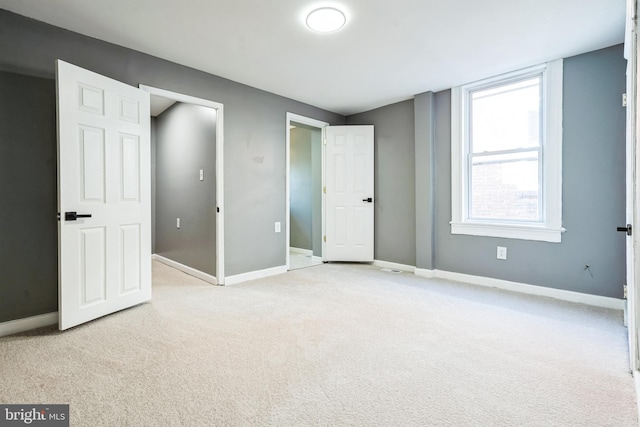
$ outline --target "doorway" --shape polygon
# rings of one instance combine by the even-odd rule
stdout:
[[[323,145],[325,128],[329,123],[322,122],[303,116],[287,113],[286,122],[286,156],[287,162],[286,185],[287,216],[286,229],[286,258],[288,270],[310,267],[322,263],[324,227],[324,202],[323,193],[324,171],[324,154]]]
[[[200,140],[198,148],[173,147],[171,153],[167,150],[153,162],[155,172],[157,167],[165,171],[161,179],[156,180],[153,193],[159,190],[173,193],[177,198],[185,198],[189,192],[195,205],[186,210],[180,205],[191,202],[164,198],[154,197],[154,217],[152,223],[154,231],[154,248],[158,249],[158,245],[164,245],[165,251],[159,255],[154,249],[154,259],[213,284],[224,284],[223,138],[223,104],[142,85],[139,87],[150,93],[152,114],[159,132],[179,140],[187,133],[193,133],[192,138]],[[172,167],[162,167],[168,163],[180,162],[180,171],[174,171]],[[175,186],[180,183],[188,185],[188,190],[180,190]],[[172,128],[176,125],[189,127],[184,129]],[[158,226],[162,226],[163,233],[157,234]],[[161,136],[156,134],[159,144]],[[202,161],[199,156],[209,159]],[[164,176],[168,171],[172,176]]]

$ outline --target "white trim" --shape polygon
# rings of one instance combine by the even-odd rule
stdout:
[[[391,262],[384,261],[378,260],[374,260],[373,265],[383,268],[387,268],[404,271],[408,272],[415,273],[416,269],[417,268],[409,265],[408,265]]]
[[[565,301],[612,309],[621,310],[625,310],[625,300],[621,299],[599,296],[564,290],[492,278],[452,272],[441,270],[429,270],[416,268],[414,275],[429,279],[434,278],[455,281],[480,286],[496,288],[530,295],[543,296]]]
[[[52,312],[50,313],[19,319],[0,323],[0,337],[6,336],[28,331],[39,328],[58,324],[58,312]]]
[[[288,267],[285,265],[282,266],[274,267],[266,269],[253,271],[245,273],[229,276],[226,277],[225,286],[233,285],[238,284],[244,282],[268,277],[285,273],[288,271]]]
[[[139,87],[152,95],[168,98],[180,102],[203,106],[215,109],[217,113],[216,128],[216,205],[219,210],[216,214],[216,275],[218,284],[224,284],[225,275],[224,268],[224,216],[225,212],[224,207],[224,105],[220,103],[213,101],[140,84]]]
[[[565,230],[562,226],[562,121],[563,59],[551,62],[461,86],[452,88],[451,97],[452,118],[451,123],[451,158],[452,206],[451,233],[456,234],[556,242],[561,242],[561,235]],[[468,168],[466,164],[466,150],[468,137],[465,125],[468,121],[467,93],[471,90],[478,89],[502,81],[535,74],[542,72],[542,83],[546,99],[544,111],[545,117],[544,121],[542,153],[542,165],[544,173],[542,178],[543,208],[544,223],[538,224],[472,221],[468,219],[468,209],[465,199],[468,189]]]
[[[440,270],[434,270],[435,276],[437,278],[461,282],[476,285],[501,289],[527,294],[541,296],[549,297],[561,300],[594,306],[619,310],[624,310],[624,300],[615,298],[587,294],[541,286],[527,284],[498,279],[451,272]]]
[[[528,225],[524,224],[497,224],[493,223],[489,224],[477,223],[469,221],[458,223],[451,222],[451,234],[460,234],[480,236],[542,241],[557,243],[561,243],[561,233],[566,232],[565,228],[556,229],[548,227]]]
[[[167,258],[156,254],[152,254],[152,259],[178,270],[182,272],[195,277],[206,282],[216,285],[217,281],[216,277],[180,263]]]
[[[307,256],[313,256],[313,251],[309,249],[304,249],[290,246],[289,248],[290,252],[298,253]]]
[[[290,131],[291,121],[319,128],[321,132],[322,155],[321,157],[322,185],[325,186],[325,152],[324,145],[326,129],[329,123],[292,113],[286,112],[286,121],[285,156],[286,160],[285,175],[285,213],[286,217],[285,226],[285,262],[288,269],[290,266],[290,177]],[[323,191],[322,196],[322,235],[325,236],[325,195]],[[325,243],[323,240],[322,245],[322,254],[324,254],[324,247]]]

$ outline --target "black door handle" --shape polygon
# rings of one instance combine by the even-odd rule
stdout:
[[[78,219],[79,218],[90,218],[93,216],[90,214],[77,214],[77,212],[73,211],[71,212],[65,212],[65,221],[74,221]]]
[[[632,236],[632,225],[628,223],[626,227],[617,227],[617,231],[620,232],[627,232],[625,233],[629,236]]]
[[[372,203],[373,201],[373,200],[370,196],[369,198],[363,199],[361,200],[364,202]]]

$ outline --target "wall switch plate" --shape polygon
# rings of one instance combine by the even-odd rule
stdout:
[[[279,222],[275,222],[275,231],[276,233],[280,233],[281,231],[281,223]]]
[[[180,228],[180,218],[177,218],[176,224],[178,229]]]
[[[204,170],[202,169],[200,169],[199,173],[199,177],[200,181],[204,181]]]
[[[502,260],[506,260],[507,258],[507,248],[505,247],[498,246],[497,249],[497,259]]]

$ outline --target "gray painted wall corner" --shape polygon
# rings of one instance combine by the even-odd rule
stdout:
[[[413,99],[347,117],[347,125],[374,125],[375,161],[374,171],[375,193],[374,199],[375,209],[375,259],[409,265],[416,265],[415,161],[414,102]]]

